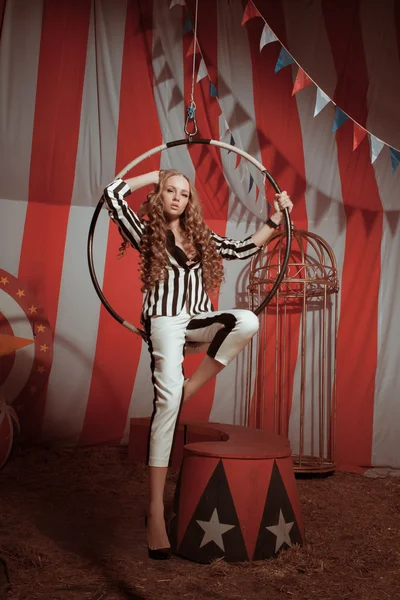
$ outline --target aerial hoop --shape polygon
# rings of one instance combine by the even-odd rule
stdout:
[[[226,150],[231,151],[243,157],[255,166],[269,181],[277,193],[282,193],[276,181],[264,166],[250,155],[234,146],[226,143],[210,139],[194,138],[190,136],[188,138],[172,141],[155,147],[136,158],[117,174],[115,179],[122,178],[133,168],[146,159],[158,153],[171,148],[183,145],[202,144],[216,146]],[[100,211],[104,202],[104,197],[102,196],[95,210],[90,226],[88,240],[87,251],[89,270],[92,281],[96,291],[102,303],[109,313],[121,324],[147,341],[147,336],[145,332],[127,321],[114,310],[105,297],[102,291],[95,272],[93,254],[93,242],[95,229]],[[286,271],[291,249],[291,227],[288,209],[283,210],[286,227],[286,233],[287,237],[285,254],[282,266],[273,286],[260,305],[254,312],[258,316],[271,300],[278,289]]]

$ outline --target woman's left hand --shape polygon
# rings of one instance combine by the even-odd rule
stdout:
[[[271,218],[274,222],[278,224],[282,221],[283,217],[283,210],[287,208],[290,214],[293,208],[293,204],[289,196],[285,190],[280,193],[275,195],[274,203],[274,207],[275,211]]]

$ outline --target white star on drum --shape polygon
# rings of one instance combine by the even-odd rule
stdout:
[[[210,521],[202,521],[198,520],[196,521],[205,532],[203,539],[200,545],[200,548],[204,546],[208,543],[212,541],[221,548],[221,550],[225,551],[222,536],[225,533],[235,527],[235,525],[224,524],[220,523],[217,510],[215,507]]]
[[[293,546],[289,533],[293,526],[295,522],[290,522],[286,523],[283,515],[282,510],[280,510],[279,521],[277,525],[273,526],[266,527],[266,529],[272,532],[276,537],[275,554],[279,549],[285,542],[289,547]]]

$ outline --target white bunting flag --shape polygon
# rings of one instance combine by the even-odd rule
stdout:
[[[318,115],[325,106],[330,102],[330,98],[319,88],[317,87],[316,101],[314,113],[314,117]]]
[[[370,134],[371,156],[371,163],[373,164],[379,155],[385,144],[381,140]]]
[[[200,62],[198,72],[197,79],[196,81],[198,82],[208,75],[208,73],[203,57]]]
[[[266,45],[273,42],[278,41],[278,39],[267,23],[266,23],[263,29],[260,41],[260,53],[262,49],[265,45]]]

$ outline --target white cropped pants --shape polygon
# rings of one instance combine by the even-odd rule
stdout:
[[[151,356],[152,379],[154,387],[154,406],[150,424],[148,448],[148,462],[149,466],[165,467],[169,464],[175,433],[183,398],[183,385],[184,381],[183,366],[185,342],[204,343],[207,354],[225,366],[238,355],[258,330],[259,322],[255,314],[248,310],[233,310],[202,313],[192,317],[184,310],[178,315],[173,317],[157,316],[147,319],[145,324],[149,339],[149,349]]]

